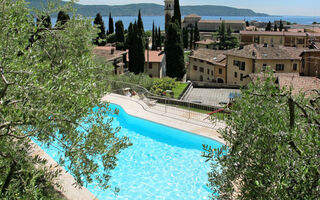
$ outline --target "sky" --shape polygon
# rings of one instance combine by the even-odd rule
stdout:
[[[233,7],[238,8],[246,8],[251,9],[256,12],[262,13],[266,13],[272,15],[280,15],[303,16],[320,16],[320,0],[200,0],[180,0],[180,5],[220,5]],[[80,0],[80,4],[97,5],[120,5],[136,3],[151,3],[164,4],[162,0]]]

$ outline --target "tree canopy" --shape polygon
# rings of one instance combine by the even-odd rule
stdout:
[[[259,81],[254,84],[250,84],[246,90],[242,90],[241,97],[236,99],[231,108],[232,112],[231,116],[227,119],[227,128],[220,132],[227,145],[220,149],[214,150],[205,146],[206,152],[205,157],[211,160],[211,171],[209,174],[209,185],[212,190],[212,199],[280,199],[284,200],[301,199],[319,199],[320,189],[319,185],[320,171],[319,169],[320,163],[319,155],[320,151],[319,143],[320,145],[320,91],[314,91],[312,96],[307,97],[303,95],[292,95],[290,91],[281,89],[275,83],[275,78],[269,74],[264,76],[265,81]]]
[[[183,45],[181,29],[178,23],[177,22],[175,23],[169,23],[165,50],[166,54],[166,60],[167,76],[174,78],[180,79],[181,80],[185,74],[185,69],[184,56]]]
[[[65,167],[73,176],[79,185],[95,181],[102,189],[109,188],[110,171],[115,168],[118,154],[123,149],[130,145],[128,138],[118,136],[119,128],[110,127],[111,120],[106,117],[116,111],[110,109],[107,104],[99,102],[107,90],[103,77],[108,67],[97,64],[92,54],[92,38],[96,37],[99,31],[92,26],[92,21],[73,15],[65,26],[63,30],[55,28],[45,28],[33,25],[34,16],[30,17],[30,11],[23,0],[10,1],[0,0],[1,5],[0,10],[0,50],[1,54],[0,61],[0,177],[1,198],[6,199],[55,199],[54,194],[49,195],[48,190],[52,185],[51,180],[56,174],[43,167],[44,161],[36,157],[31,157],[29,150],[30,138],[53,148],[57,145],[61,156],[59,164]],[[35,35],[32,45],[29,44],[31,35]],[[98,173],[98,166],[102,164],[103,171]],[[36,16],[44,14],[48,15],[52,14],[49,9],[47,13],[41,13]]]
[[[96,27],[101,31],[98,34],[98,35],[94,41],[94,45],[95,44],[99,46],[105,46],[106,42],[106,38],[105,27],[104,22],[101,15],[99,14],[101,13],[98,13],[95,18],[94,21],[94,25],[96,25]]]
[[[239,45],[238,39],[234,36],[232,34],[232,30],[230,26],[226,29],[225,24],[226,23],[222,22],[218,30],[218,38],[217,36],[218,42],[215,43],[215,48],[219,49],[220,50],[226,50],[238,47]]]
[[[141,27],[143,28],[143,23],[141,17],[140,13],[139,11],[138,19],[140,19],[141,21],[137,23],[136,21],[134,24],[130,23],[128,30],[128,36],[127,34],[126,44],[129,50],[129,71],[133,72],[136,74],[143,73],[144,71],[145,57],[145,43],[144,30],[142,29],[141,31]],[[141,23],[140,24],[140,25],[137,24]]]
[[[178,23],[178,24],[181,29],[181,16],[180,5],[179,0],[174,0],[174,16],[172,18],[172,22],[177,23]]]
[[[111,13],[110,11],[109,16],[109,21],[108,28],[109,26],[107,34],[110,35],[108,34],[113,34],[114,32],[114,24],[113,19]]]
[[[56,26],[62,26],[66,24],[70,19],[70,16],[64,11],[59,11],[56,23]]]

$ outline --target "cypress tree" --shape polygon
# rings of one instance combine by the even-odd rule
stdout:
[[[128,34],[126,40],[126,46],[129,51],[129,71],[132,72],[133,72],[135,55],[134,47],[133,43],[134,45],[134,25],[130,22],[128,29]]]
[[[115,25],[116,30],[115,31],[116,38],[117,42],[124,42],[124,26],[122,21],[120,20],[116,22]]]
[[[250,26],[249,21],[246,21],[246,27],[249,27]]]
[[[183,40],[184,48],[187,49],[188,47],[188,42],[189,44],[188,38],[189,40],[188,35],[188,30],[185,28],[183,28]]]
[[[144,27],[141,15],[140,9],[139,8],[138,18],[137,27],[140,34],[144,35]]]
[[[162,47],[162,40],[160,27],[158,27],[157,42],[156,47],[157,45],[157,50],[159,48],[161,51]]]
[[[152,50],[156,50],[156,39],[157,35],[156,37],[157,32],[155,30],[154,22],[153,20],[152,34]]]
[[[115,32],[116,44],[116,48],[117,50],[121,50],[125,49],[125,45],[124,43],[125,39],[124,34],[124,29],[123,22],[120,20],[115,23]]]
[[[271,31],[271,26],[272,28],[271,23],[270,21],[269,21],[265,30],[266,31]]]
[[[284,27],[282,20],[280,20],[279,31],[281,31],[285,28]]]
[[[200,35],[197,23],[195,23],[194,36],[194,43],[198,41],[200,41]],[[195,43],[194,46],[195,47],[196,47]]]
[[[94,21],[94,26],[95,24],[100,31],[98,34],[98,37],[95,39],[94,44],[95,44],[99,46],[104,46],[106,43],[105,38],[106,40],[105,28],[103,20],[101,15],[100,14],[99,12],[96,16],[95,20]]]
[[[65,12],[63,11],[59,11],[57,19],[56,24],[55,26],[57,27],[61,25],[62,26],[66,24],[70,19],[69,15]]]
[[[179,26],[178,22],[176,23],[170,23],[168,27],[168,34],[166,42],[166,58],[167,76],[175,78],[182,80],[182,79],[185,74],[185,70],[184,55],[181,29]]]
[[[172,18],[172,22],[178,21],[177,22],[179,26],[180,29],[181,27],[181,14],[179,0],[174,0],[174,16]]]
[[[144,36],[141,32],[141,30],[139,30],[137,22],[135,20],[135,22],[132,26],[132,24],[129,25],[127,42],[129,49],[129,71],[130,71],[136,74],[142,73],[144,72],[145,56],[145,43]]]
[[[190,43],[189,48],[192,49],[193,48],[194,40],[194,32],[193,27],[191,27],[190,34],[190,42],[189,40]]]
[[[238,40],[234,35],[233,37],[232,32],[233,32],[230,26],[228,26],[226,39],[225,46],[226,47],[221,47],[219,48],[226,49],[232,49],[238,47],[239,43],[238,44]]]
[[[113,19],[111,15],[111,11],[109,14],[109,24],[108,35],[111,34],[115,33],[114,32],[114,24]]]
[[[278,29],[276,23],[274,26],[274,30],[276,33],[277,29]]]
[[[134,48],[136,52],[135,55],[136,56],[134,62],[134,71],[132,71],[136,74],[142,73],[144,72],[145,56],[145,42],[143,33],[138,25],[139,24],[135,24],[134,27],[134,33],[135,37],[134,44],[135,47]]]
[[[223,20],[218,30],[218,37],[219,43],[217,44],[218,48],[219,49],[221,50],[225,50],[227,45],[226,43],[227,39],[227,33],[224,21]]]

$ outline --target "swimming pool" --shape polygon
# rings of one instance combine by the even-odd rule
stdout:
[[[117,166],[113,171],[111,175],[110,184],[114,187],[119,187],[120,191],[116,197],[112,190],[103,191],[98,188],[95,183],[90,184],[86,187],[101,200],[117,199],[122,200],[149,200],[163,200],[193,200],[208,199],[209,191],[206,185],[208,179],[207,174],[210,169],[209,163],[206,163],[204,158],[201,157],[202,153],[202,144],[206,144],[218,149],[222,144],[210,139],[169,127],[164,126],[156,123],[128,115],[120,106],[114,104],[110,104],[111,109],[119,109],[119,115],[115,116],[111,126],[121,126],[120,135],[129,137],[133,145],[121,152],[118,156],[119,160]],[[56,150],[43,148],[53,159],[58,160],[58,156]]]

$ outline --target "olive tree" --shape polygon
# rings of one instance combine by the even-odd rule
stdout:
[[[320,107],[320,91],[314,91],[309,96],[301,95],[294,95],[288,90],[280,89],[275,83],[275,79],[271,76],[267,76],[265,81],[258,82],[255,84],[250,84],[247,89],[242,91],[241,98],[236,99],[232,107],[232,114],[227,120],[227,128],[220,132],[227,145],[220,149],[212,149],[206,145],[204,155],[211,163],[211,170],[209,174],[209,185],[212,191],[212,199],[281,199],[285,200],[300,199],[319,199],[320,191]]]
[[[49,187],[54,185],[49,182],[58,174],[49,171],[42,165],[46,162],[37,157],[30,157],[29,152],[30,138],[49,146],[58,146],[61,153],[60,164],[68,169],[80,186],[86,182],[90,183],[95,179],[103,189],[109,188],[110,171],[115,168],[118,154],[130,144],[128,138],[118,136],[119,129],[111,126],[112,118],[107,118],[108,115],[116,112],[100,101],[101,97],[107,92],[106,85],[102,80],[106,70],[106,66],[96,64],[92,54],[92,39],[97,36],[98,30],[92,27],[92,21],[81,18],[74,14],[63,29],[46,27],[37,22],[38,26],[34,26],[34,20],[37,16],[50,15],[51,13],[39,13],[33,16],[23,0],[0,0],[0,86],[0,181],[1,197],[9,199],[19,198],[24,199],[41,199],[41,195],[53,197],[46,192]],[[98,165],[102,163],[104,171],[98,174]],[[62,8],[52,9],[52,12],[56,12]]]

